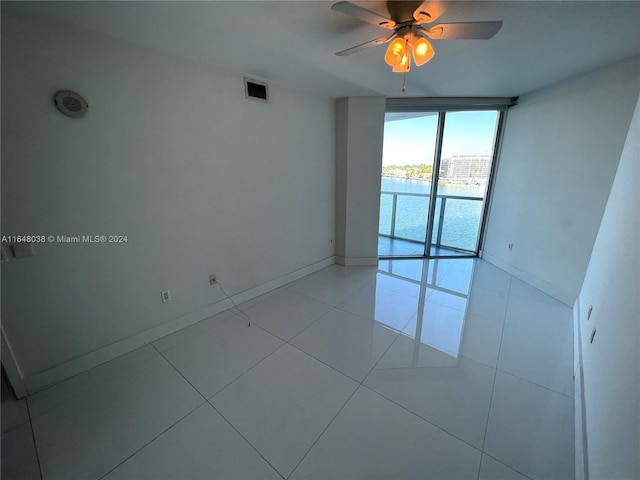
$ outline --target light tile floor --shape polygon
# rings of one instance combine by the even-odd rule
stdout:
[[[2,393],[2,479],[109,479],[455,479],[459,480],[540,479],[573,479],[573,436],[572,320],[571,309],[484,261],[469,259],[444,260],[383,260],[377,268],[331,266],[239,307],[253,320],[250,327],[242,316],[229,310],[22,400],[13,400],[4,382]]]

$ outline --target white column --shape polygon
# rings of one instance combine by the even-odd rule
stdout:
[[[336,123],[336,262],[343,265],[377,265],[377,253],[383,137],[384,129],[384,117],[386,101],[384,97],[348,97],[337,100]]]

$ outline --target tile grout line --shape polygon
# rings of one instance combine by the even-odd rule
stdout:
[[[292,475],[318,442],[333,423],[337,417],[346,406],[358,390],[360,387],[369,388],[364,385],[364,382],[371,372],[395,342],[400,334],[396,333],[396,338],[392,341],[390,343],[386,350],[381,354],[379,358],[369,371],[358,384],[356,388],[323,430],[300,460],[294,467],[289,477]],[[350,379],[354,380],[349,376],[328,365],[327,366]],[[299,349],[302,352],[314,359],[326,365],[325,363],[317,359],[311,355]],[[297,348],[293,345],[290,346]]]
[[[558,337],[537,331],[515,323],[507,322],[505,317],[505,325],[509,325],[510,327],[514,327],[522,331],[543,337],[567,344],[572,345],[572,341],[565,340]]]
[[[491,398],[489,401],[489,409],[487,412],[487,421],[484,428],[484,436],[482,440],[482,446],[481,455],[485,455],[484,449],[487,441],[487,433],[489,430],[489,421],[491,418],[491,408],[493,405],[493,397],[496,387],[496,381],[498,377],[498,365],[500,362],[500,353],[502,350],[502,343],[504,340],[504,328],[506,324],[507,316],[507,312],[509,309],[509,302],[511,298],[511,287],[513,284],[513,276],[510,277],[509,284],[509,290],[507,294],[507,304],[505,305],[504,314],[502,325],[502,331],[500,334],[500,345],[498,348],[498,356],[496,360],[496,367],[493,374],[493,384],[491,387]],[[482,456],[480,456],[480,466],[478,469],[478,480],[480,479],[480,470],[482,467]],[[499,462],[510,467],[510,466],[503,462]]]
[[[360,381],[341,371],[331,365],[328,364],[324,361],[306,352],[299,347],[293,344],[288,343],[286,344],[307,356],[313,360],[318,362],[328,368],[354,382],[355,383],[360,384]]]
[[[27,423],[31,421],[28,419],[23,421],[17,425],[7,429],[7,430],[1,433],[0,436],[3,436],[9,433],[13,432],[18,429],[22,427]],[[25,400],[26,402],[26,397],[23,397]]]
[[[169,364],[173,368],[203,397],[206,402],[218,394],[254,368],[263,361],[272,355],[281,348],[286,342],[276,335],[266,330],[253,321],[251,326],[247,326],[244,328],[250,328],[254,326],[268,334],[283,342],[283,344],[279,346],[273,351],[268,354],[246,370],[230,381],[207,398],[206,395],[201,392],[183,375],[171,361],[164,356],[162,352],[158,351],[157,347],[153,346],[162,358],[164,358]],[[239,319],[246,320],[238,315],[236,315]]]
[[[404,406],[398,403],[394,400],[375,390],[367,385],[363,384],[361,386],[366,389],[392,403],[398,407],[404,410],[408,413],[422,420],[432,426],[440,430],[450,436],[470,447],[482,454],[481,450],[467,441],[450,432],[439,425],[428,419],[416,413]]]
[[[164,356],[162,352],[159,351],[155,345],[151,344],[152,346],[165,361],[184,379],[199,395],[203,398],[206,403],[207,399],[204,394],[197,389],[176,367],[173,363]]]
[[[182,374],[158,349],[153,343],[148,344],[157,352],[159,356],[163,358],[203,399],[203,402],[199,404],[160,433],[147,442],[130,455],[114,466],[98,478],[99,480],[105,477],[115,470],[148,446],[175,426],[188,416],[207,402],[206,397],[197,389]]]
[[[208,401],[204,402],[211,406],[236,433],[264,460],[282,479],[286,479],[269,461],[266,457],[262,455],[260,451],[246,438],[242,434],[224,415],[224,414],[213,405],[210,400],[206,400]]]
[[[251,366],[246,370],[238,375],[237,377],[230,381],[207,398],[206,396],[205,399],[207,402],[214,397],[220,393],[232,384],[239,380],[243,376],[251,371],[255,368],[261,363],[268,358],[273,355],[285,345],[288,344],[284,340],[261,327],[257,323],[253,322],[252,326],[248,326],[245,328],[251,328],[254,326],[258,328],[269,335],[270,335],[283,342],[271,352]],[[202,394],[204,398],[204,394]]]
[[[105,477],[152,443],[161,436],[163,435],[188,416],[207,402],[206,397],[197,389],[189,381],[158,349],[152,342],[151,347],[157,352],[159,356],[163,358],[184,380],[203,398],[203,402],[199,404],[178,420],[153,438],[112,468],[97,479],[99,480]]]
[[[160,437],[170,430],[187,417],[207,402],[205,400],[196,406],[165,429],[143,445],[130,455],[128,456],[119,463],[110,469],[106,473],[96,478],[99,480],[103,479],[108,475],[151,444]]]
[[[126,356],[143,349],[148,345],[152,347],[154,346],[149,343],[130,352],[117,357],[102,364],[68,378],[57,383],[52,384],[43,389],[28,395],[25,400],[30,397],[32,398],[50,390],[51,389],[58,388],[66,382],[76,379],[83,375],[87,375],[89,379],[91,373],[99,372],[99,374],[105,374],[105,371],[101,370],[104,366],[104,370],[109,371],[108,365],[121,359]],[[95,387],[90,388],[84,388],[73,393],[73,394],[36,414],[34,418],[37,418],[49,413],[58,408],[65,403],[70,401],[76,398]],[[154,353],[154,356],[135,362],[136,368],[145,363],[154,360],[156,356]],[[116,381],[111,378],[115,372],[110,372],[107,376],[110,378],[105,383]],[[125,369],[122,367],[117,369],[118,372]]]
[[[493,401],[495,389],[495,385],[497,377],[498,367],[502,345],[505,325],[506,323],[506,312],[507,314],[510,298],[511,288],[513,281],[513,276],[510,276],[509,286],[503,319],[502,331],[501,332],[500,343],[496,360],[496,366],[494,372],[494,376],[488,410],[487,413],[487,419],[485,425],[484,433],[481,450],[481,455],[479,467],[478,469],[477,480],[479,480],[482,464],[482,456],[484,456],[486,440]]]
[[[374,316],[373,321],[381,324],[381,326],[393,331],[397,333],[403,333],[403,331],[416,316],[417,318],[417,309],[415,314],[413,313],[402,327],[398,329],[382,322],[382,321],[377,320]],[[370,317],[365,317],[357,313],[352,312],[345,309],[339,305],[332,309],[336,309],[341,312],[358,317],[359,318],[367,321],[372,320]]]
[[[304,292],[302,292],[289,288],[287,289],[293,292],[299,294],[316,301],[320,302],[333,308],[337,308],[341,304],[345,302],[345,301],[361,291],[370,283],[369,281],[362,283],[360,280],[356,283],[360,284],[357,289],[348,294],[344,299],[340,301],[335,305],[333,305],[325,301],[311,296]]]
[[[375,367],[381,359],[391,347],[397,338],[404,333],[389,327],[388,329],[395,337],[390,343],[389,347],[382,353],[380,357],[363,378],[362,381],[352,377],[348,374],[339,370],[335,367],[316,357],[294,344],[287,340],[285,343],[306,355],[338,373],[361,385],[369,374]],[[333,310],[337,309],[345,313],[356,316],[361,319],[365,318],[334,307],[331,310],[314,322],[314,324]],[[311,326],[310,325],[289,340],[292,340],[300,335],[305,330]]]
[[[292,290],[292,292],[297,293],[306,297],[324,304],[330,307],[328,311],[315,320],[309,325],[288,340],[284,340],[288,343],[292,340],[300,335],[318,321],[326,316],[333,310],[338,310],[365,320],[370,320],[370,319],[359,314],[349,311],[342,307],[345,302],[359,293],[366,287],[375,283],[376,279],[366,282],[359,288],[336,305],[332,305],[312,297],[303,293]],[[383,323],[384,326],[397,333],[402,333],[402,329],[406,328],[406,327],[417,314],[417,312],[410,316],[410,317],[401,329],[397,329]],[[383,287],[379,287],[388,292],[395,294],[399,292]],[[409,297],[414,298],[412,295],[403,294]],[[372,319],[377,322],[376,318]],[[415,299],[419,302],[419,298]]]
[[[97,479],[100,480],[104,478],[127,461],[152,443],[171,429],[204,404],[208,404],[222,416],[222,415],[196,387],[167,359],[155,346],[155,345],[150,344],[166,362],[203,398],[202,404],[201,402],[191,410],[149,441],[104,474]],[[269,356],[275,352],[275,351],[268,355]],[[259,363],[265,359],[261,359]],[[245,372],[239,376],[243,376]],[[236,379],[229,383],[233,383]],[[222,417],[228,422],[226,418]],[[281,347],[278,347],[277,351]],[[252,369],[255,365],[251,367]]]
[[[303,332],[309,328],[319,320],[324,317],[328,314],[333,310],[337,309],[344,312],[364,318],[358,315],[348,311],[340,307],[346,301],[354,296],[362,290],[372,282],[364,282],[358,289],[351,293],[344,299],[335,305],[330,304],[325,301],[312,297],[305,293],[294,290],[288,289],[293,293],[301,295],[309,299],[323,304],[324,305],[329,307],[329,310],[313,321],[312,323],[305,327],[288,340],[282,340],[289,343],[289,341],[303,333]]]
[[[509,303],[512,296],[511,293],[511,286],[514,278],[512,275],[512,282],[511,282],[507,299],[507,305],[505,311],[505,317],[503,325],[500,348],[498,354],[498,362],[504,336],[504,331],[507,325],[511,328],[514,328],[519,331],[528,336],[539,336],[572,346],[572,341],[566,341],[553,336],[538,332],[516,324],[507,322],[507,315]],[[574,400],[574,397],[558,391],[549,386],[543,385],[531,380],[499,368],[497,361],[496,370],[521,380],[567,398]],[[514,295],[515,298],[523,298]],[[572,378],[572,382],[574,382],[575,378]],[[572,376],[573,374],[573,368],[572,370]]]
[[[310,328],[318,322],[325,317],[337,307],[333,306],[331,306],[328,304],[323,304],[330,307],[327,311],[314,320],[308,325],[301,330],[301,331],[297,333],[292,337],[287,340],[280,337],[284,342],[291,345],[290,343],[293,339],[298,337],[299,336],[308,329]],[[306,297],[309,298],[311,297]]]
[[[506,371],[497,367],[497,365],[491,365],[460,353],[459,357],[479,365],[510,376],[546,390],[552,393],[574,400],[574,397],[557,391],[547,386],[535,382],[523,377],[521,377],[511,372]],[[384,369],[385,371],[396,370],[401,370],[408,367],[389,367]],[[455,366],[447,367],[434,367],[424,366],[423,369],[436,368],[455,368]],[[401,331],[398,335],[403,335],[409,338],[414,338],[409,335]]]
[[[307,456],[326,431],[333,423],[337,417],[354,395],[362,384],[359,384],[350,395],[344,403],[332,418],[313,443],[302,457],[296,464],[289,475],[285,478],[290,478]]]
[[[329,307],[327,311],[321,315],[299,332],[288,340],[285,339],[261,326],[256,321],[251,322],[266,333],[275,337],[284,343],[255,364],[225,385],[208,398],[193,385],[164,355],[153,343],[149,344],[207,401],[211,399],[254,368],[263,361],[272,355],[285,344],[289,345],[335,371],[357,383],[361,384],[361,382],[340,371],[302,350],[290,342],[330,313],[331,311],[336,310],[357,316],[360,318],[365,318],[358,315],[339,308],[339,305],[359,292],[373,282],[365,282],[345,299],[337,305],[332,305],[323,301],[292,289],[291,287],[299,283],[297,282],[288,287],[283,285],[282,291],[288,291],[315,301]],[[263,300],[251,306],[253,307],[272,297],[277,294],[269,295]],[[230,313],[234,316],[244,320],[244,318],[232,311]],[[397,335],[402,332],[392,328],[390,329]],[[207,331],[218,326],[218,323],[205,330]],[[407,325],[415,315],[415,314],[407,321]],[[233,309],[229,309],[222,312],[223,313]],[[178,345],[174,345],[173,348]]]
[[[552,389],[552,388],[537,383],[509,372],[496,368],[496,370],[503,374],[508,375],[517,379],[525,382],[548,391],[552,393],[573,401],[574,397],[562,393]]]
[[[151,443],[156,439],[174,426],[206,402],[206,397],[203,402],[199,404],[193,409],[189,411],[189,412],[152,439],[116,465],[104,474],[97,478],[103,478]],[[28,403],[25,398],[25,403],[29,417],[29,422],[31,430],[41,480],[44,478],[43,476],[41,463],[34,431],[30,408]],[[38,416],[44,415],[56,408],[57,406],[51,408],[40,414]],[[142,364],[151,359],[151,358],[143,360]],[[150,344],[153,349],[157,351],[156,347]],[[173,368],[175,368],[171,363],[167,361]],[[158,352],[165,360],[166,358]],[[78,395],[75,395],[71,398],[74,398]],[[195,390],[200,394],[200,391]]]
[[[482,454],[485,455],[497,462],[512,470],[525,478],[529,480],[534,480],[529,476],[517,470],[513,467],[500,460],[489,454],[485,453]]]
[[[573,338],[572,334],[570,340],[566,340],[557,336],[552,335],[528,328],[519,324],[508,322],[505,316],[505,324],[509,325],[523,331],[548,338],[554,339],[561,342],[573,345]],[[517,295],[512,296],[517,299],[526,301],[535,305],[528,305],[529,308],[537,309],[539,305],[544,305],[551,306],[557,309],[557,306],[548,304],[548,303],[524,297]],[[561,307],[570,310],[572,309],[562,303]],[[548,295],[543,293],[543,294],[553,298]]]
[[[28,420],[30,428],[31,434],[32,439],[35,452],[40,478],[40,480],[43,480],[42,465],[41,467],[40,456],[38,450],[33,424],[29,407],[28,403],[25,397],[25,405],[27,409],[27,412],[29,420]]]

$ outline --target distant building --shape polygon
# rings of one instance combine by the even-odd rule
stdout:
[[[487,179],[491,162],[491,155],[487,154],[473,154],[471,155],[456,155],[442,159],[440,166],[440,180],[447,183],[484,183]]]

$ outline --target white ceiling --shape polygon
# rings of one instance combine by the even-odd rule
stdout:
[[[333,97],[378,94],[393,97],[401,97],[402,74],[392,73],[383,60],[385,46],[377,46],[346,57],[338,57],[333,53],[384,35],[389,32],[331,10],[331,1],[244,1],[80,2],[2,2],[2,14],[35,15],[78,26],[149,47],[204,62],[213,68],[255,75],[277,84]],[[436,55],[431,62],[407,74],[407,96],[513,96],[537,89],[640,53],[640,2],[597,1],[513,1],[427,2],[431,11],[443,11],[436,22],[503,20],[503,27],[492,40],[444,40],[432,42]],[[386,2],[355,2],[369,9],[384,13]]]

